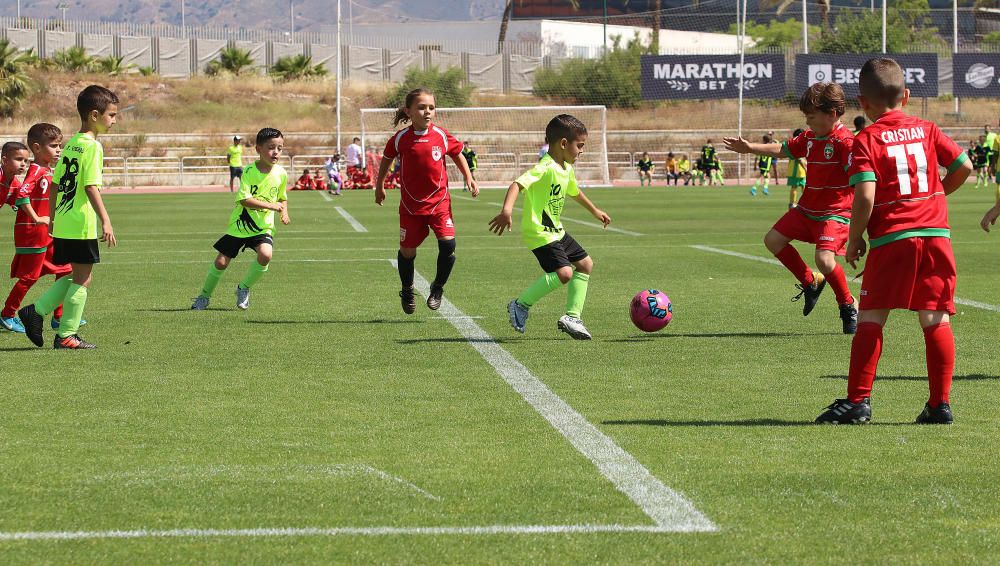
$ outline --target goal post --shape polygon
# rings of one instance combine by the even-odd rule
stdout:
[[[574,166],[578,183],[582,186],[610,186],[612,175],[608,160],[606,106],[586,106],[477,107],[459,108],[437,108],[433,123],[446,129],[461,142],[468,142],[477,155],[478,167],[476,173],[477,182],[482,187],[507,187],[522,173],[537,163],[544,140],[545,126],[557,114],[570,114],[581,120],[588,128],[588,140],[584,151]],[[398,129],[391,124],[396,110],[391,108],[362,108],[361,113],[361,128],[360,135],[364,149],[380,155],[387,141]],[[456,167],[448,167],[450,186],[462,187],[462,179]]]

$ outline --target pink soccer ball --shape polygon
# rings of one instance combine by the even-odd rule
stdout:
[[[672,318],[672,304],[666,293],[653,289],[641,291],[635,295],[631,302],[630,309],[631,320],[637,328],[645,332],[656,332],[669,324]]]

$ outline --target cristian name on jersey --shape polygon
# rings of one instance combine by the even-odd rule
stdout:
[[[400,169],[401,189],[400,212],[412,215],[430,215],[450,207],[450,201],[445,156],[458,156],[463,151],[463,145],[446,130],[429,123],[427,129],[417,131],[411,126],[400,130],[388,140],[383,153],[384,158],[393,159],[400,156]]]

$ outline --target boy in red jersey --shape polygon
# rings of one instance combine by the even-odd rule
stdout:
[[[6,142],[0,151],[0,185],[2,185],[3,199],[0,204],[6,203],[17,211],[21,202],[20,195],[24,182],[19,182],[17,177],[25,173],[29,163],[29,154],[27,146],[18,142]],[[20,320],[16,317],[17,305],[10,309],[10,298],[0,317],[0,328],[17,333],[24,333],[24,327]],[[15,257],[12,267],[12,277],[17,278],[15,273],[19,255],[22,253],[22,244],[26,243],[24,238],[23,213],[19,211],[14,225]],[[19,306],[20,298],[16,298]]]
[[[804,297],[803,316],[810,314],[828,281],[834,290],[839,308],[843,334],[854,334],[857,326],[857,309],[842,268],[836,261],[836,256],[844,256],[853,197],[847,174],[847,166],[854,135],[839,121],[845,110],[844,90],[835,83],[816,83],[808,88],[801,97],[799,107],[805,116],[808,130],[782,144],[753,144],[741,138],[723,138],[727,149],[737,152],[792,159],[805,158],[808,164],[805,187],[796,207],[788,210],[766,235],[764,241],[766,247],[799,281],[799,293],[793,300]],[[795,240],[816,244],[815,259],[819,273],[813,272],[790,243]]]
[[[432,230],[437,238],[439,250],[436,275],[426,301],[428,308],[436,311],[440,306],[444,288],[455,262],[455,234],[444,156],[449,156],[459,169],[473,198],[479,194],[478,186],[461,152],[464,147],[449,132],[431,123],[436,110],[433,94],[423,89],[415,89],[407,94],[404,106],[398,109],[393,120],[394,127],[409,120],[412,125],[397,132],[388,140],[380,162],[375,189],[375,201],[380,207],[386,196],[384,182],[394,158],[400,156],[400,247],[397,258],[402,288],[400,295],[402,309],[407,314],[412,314],[416,307],[413,291],[414,264],[417,248]]]
[[[876,58],[868,61],[861,69],[859,102],[867,116],[874,122],[860,133],[851,153],[850,180],[856,191],[846,259],[853,265],[867,251],[863,233],[867,230],[871,248],[863,276],[858,332],[852,342],[847,398],[835,400],[817,419],[817,423],[850,424],[869,422],[871,415],[870,396],[883,342],[883,327],[892,309],[916,310],[924,335],[931,396],[915,422],[926,424],[950,424],[953,420],[949,399],[955,355],[954,340],[949,317],[954,313],[955,263],[950,242],[946,196],[958,189],[972,171],[966,153],[933,123],[905,114],[899,108],[907,104],[909,95],[900,66],[890,58]],[[938,177],[939,165],[949,171],[942,180]]]
[[[39,123],[29,128],[27,140],[34,157],[19,188],[11,194],[12,203],[17,209],[14,231],[15,255],[11,265],[10,277],[17,280],[7,299],[0,316],[4,327],[17,332],[24,332],[23,325],[16,315],[23,298],[40,277],[50,274],[59,279],[71,273],[70,265],[55,265],[52,261],[53,254],[52,239],[49,233],[52,174],[51,166],[58,161],[62,151],[62,134],[59,128],[51,124]],[[62,304],[53,311],[52,324],[56,329],[62,314]]]

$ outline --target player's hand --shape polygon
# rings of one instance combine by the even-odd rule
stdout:
[[[501,237],[505,231],[510,231],[512,227],[512,214],[502,210],[501,213],[489,221],[489,230]]]
[[[1000,204],[999,204],[989,209],[981,221],[980,225],[985,232],[990,232],[990,226],[995,224],[997,220],[1000,215]]]
[[[278,202],[280,203],[275,203],[270,206],[270,209],[276,212],[283,213],[284,211],[284,207],[283,203]]]
[[[849,240],[846,252],[846,261],[850,264],[852,268],[857,269],[857,261],[864,256],[867,250],[867,245],[864,239],[859,239],[855,240]]]
[[[50,217],[48,216],[40,216],[36,222],[36,225],[42,225],[49,226],[50,224]]]
[[[741,137],[724,137],[723,142],[726,149],[739,153],[749,153],[751,152],[748,141]]]
[[[378,206],[382,206],[382,204],[386,198],[386,192],[383,186],[380,185],[375,187],[375,202]]]
[[[594,217],[602,222],[605,229],[612,221],[610,217],[607,213],[597,208],[594,213]]]
[[[468,181],[469,189],[470,193],[473,198],[477,197],[479,193],[478,183],[475,179],[471,179]]]
[[[287,210],[283,209],[281,213],[280,219],[283,224],[286,225],[290,224],[290,218],[287,212]]]
[[[110,223],[102,225],[102,233],[99,240],[108,243],[108,247],[117,247],[117,241],[112,227]]]

